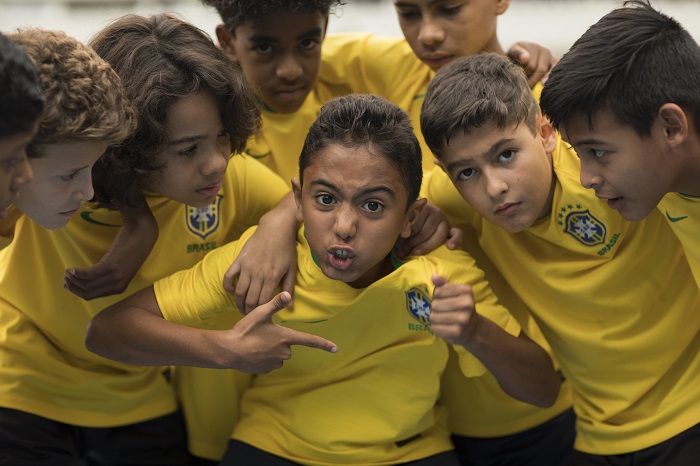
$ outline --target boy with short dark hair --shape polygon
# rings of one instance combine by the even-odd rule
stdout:
[[[700,321],[696,318],[700,307],[700,294],[677,241],[660,212],[655,211],[642,222],[627,222],[579,183],[580,166],[576,155],[559,139],[529,90],[523,71],[503,57],[489,54],[462,58],[444,67],[429,86],[421,118],[421,129],[444,171],[432,172],[425,194],[456,223],[475,229],[481,247],[533,314],[574,390],[574,407],[578,419],[574,458],[575,465],[610,464],[612,456],[627,463],[677,465],[692,464],[700,453],[700,393],[695,389],[700,381]]]
[[[657,207],[663,213],[682,244],[696,280],[700,285],[700,153],[700,46],[678,22],[654,9],[648,2],[631,1],[602,18],[577,40],[556,68],[542,94],[542,109],[582,159],[581,182],[587,188],[593,189],[626,219],[635,221],[645,218]]]
[[[297,238],[298,265],[294,310],[283,309],[291,300],[285,292],[241,319],[232,296],[220,287],[224,273],[250,234],[213,252],[195,267],[166,278],[99,313],[90,324],[86,339],[87,348],[111,358],[141,364],[184,364],[247,370],[256,366],[246,355],[252,346],[254,357],[275,341],[264,338],[266,326],[282,326],[315,333],[338,344],[335,355],[297,346],[281,368],[256,377],[242,397],[241,416],[221,465],[367,464],[458,465],[447,432],[438,424],[440,410],[437,405],[440,377],[448,357],[446,341],[456,346],[462,371],[469,376],[481,376],[487,369],[498,378],[504,390],[523,401],[545,406],[553,402],[560,386],[548,355],[525,335],[506,309],[499,305],[472,259],[465,253],[440,249],[401,263],[392,253],[397,237],[407,236],[425,201],[418,198],[422,176],[420,148],[406,113],[377,96],[350,95],[328,102],[311,128],[300,158],[300,178],[293,183],[298,212],[304,225]],[[239,317],[233,329],[225,331],[206,330],[206,320],[226,313]]]
[[[21,48],[4,35],[0,33],[0,100],[0,219],[7,214],[7,207],[17,196],[17,192],[20,186],[30,181],[32,177],[32,170],[27,160],[26,149],[36,132],[36,122],[43,108],[43,94],[37,71],[31,60]]]

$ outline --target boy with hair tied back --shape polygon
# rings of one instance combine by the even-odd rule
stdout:
[[[700,381],[700,295],[678,241],[660,212],[654,211],[642,222],[628,222],[579,183],[580,166],[578,157],[558,136],[547,119],[542,116],[521,69],[499,55],[486,54],[458,59],[439,71],[428,89],[421,117],[421,129],[443,170],[435,170],[426,184],[425,193],[455,224],[474,229],[482,249],[531,311],[573,389],[577,426],[573,465],[630,464],[686,466],[695,462],[700,454],[700,392],[696,389]]]
[[[85,340],[89,349],[107,357],[138,364],[181,364],[259,372],[274,371],[256,376],[241,400],[241,416],[221,465],[265,465],[398,464],[446,466],[459,465],[445,428],[438,422],[442,410],[436,405],[449,342],[457,347],[461,370],[468,376],[479,376],[491,370],[507,393],[526,402],[548,407],[555,399],[560,385],[548,354],[522,332],[518,323],[498,302],[469,255],[444,248],[400,262],[392,253],[397,237],[407,236],[425,200],[418,199],[422,176],[420,148],[406,113],[377,96],[352,95],[327,102],[310,130],[299,160],[299,176],[293,183],[298,212],[303,225],[297,238],[298,267],[293,311],[286,308],[292,300],[287,291],[243,317],[236,310],[235,299],[220,286],[225,271],[254,229],[243,235],[242,239],[211,252],[197,266],[166,278],[104,310],[91,321]],[[320,335],[320,349],[297,346],[265,364],[258,363],[285,343],[264,338],[269,330],[281,326]],[[214,316],[231,314],[238,322],[229,330],[206,330],[206,321]]]

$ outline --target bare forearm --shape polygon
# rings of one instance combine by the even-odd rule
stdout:
[[[488,319],[480,316],[476,333],[464,347],[477,357],[496,378],[505,392],[518,400],[542,407],[549,407],[554,403],[559,391],[560,383],[550,357],[542,348],[523,334],[518,337],[511,336],[503,329]]]
[[[231,367],[223,362],[225,351],[216,351],[222,349],[217,343],[224,332],[186,327],[168,321],[144,308],[122,301],[106,309],[93,318],[87,329],[85,343],[88,350],[107,358],[129,364],[142,365],[181,365],[205,367]]]
[[[290,191],[287,195],[283,197],[275,207],[263,215],[260,219],[259,228],[271,229],[273,232],[280,228],[282,228],[292,232],[292,237],[295,234],[298,224],[296,216],[296,206],[292,192]]]

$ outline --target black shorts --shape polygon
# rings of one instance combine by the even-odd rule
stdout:
[[[104,428],[79,427],[54,421],[18,410],[0,408],[0,464],[16,466],[93,466],[130,465],[147,466],[194,465],[194,459],[187,450],[185,427],[181,413],[175,413],[139,423],[116,427]]]
[[[506,436],[491,438],[478,438],[453,435],[452,439],[460,461],[461,466],[567,466],[571,464],[575,431],[575,414],[571,409],[534,428],[518,433]]]
[[[299,466],[295,463],[252,446],[246,443],[235,440],[230,440],[227,451],[218,466]],[[401,463],[402,465],[419,466],[459,466],[458,459],[453,451],[448,451],[443,453],[419,460],[407,463]]]
[[[634,465],[655,466],[694,466],[700,464],[700,423],[695,426],[661,443],[645,449],[629,453],[616,455],[592,455],[578,451],[574,452],[573,466],[630,466]]]

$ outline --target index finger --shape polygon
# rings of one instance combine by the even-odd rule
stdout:
[[[288,329],[290,333],[290,339],[289,341],[290,345],[300,345],[323,350],[332,353],[336,353],[338,349],[336,344],[326,339],[319,336],[306,333],[291,329]]]

